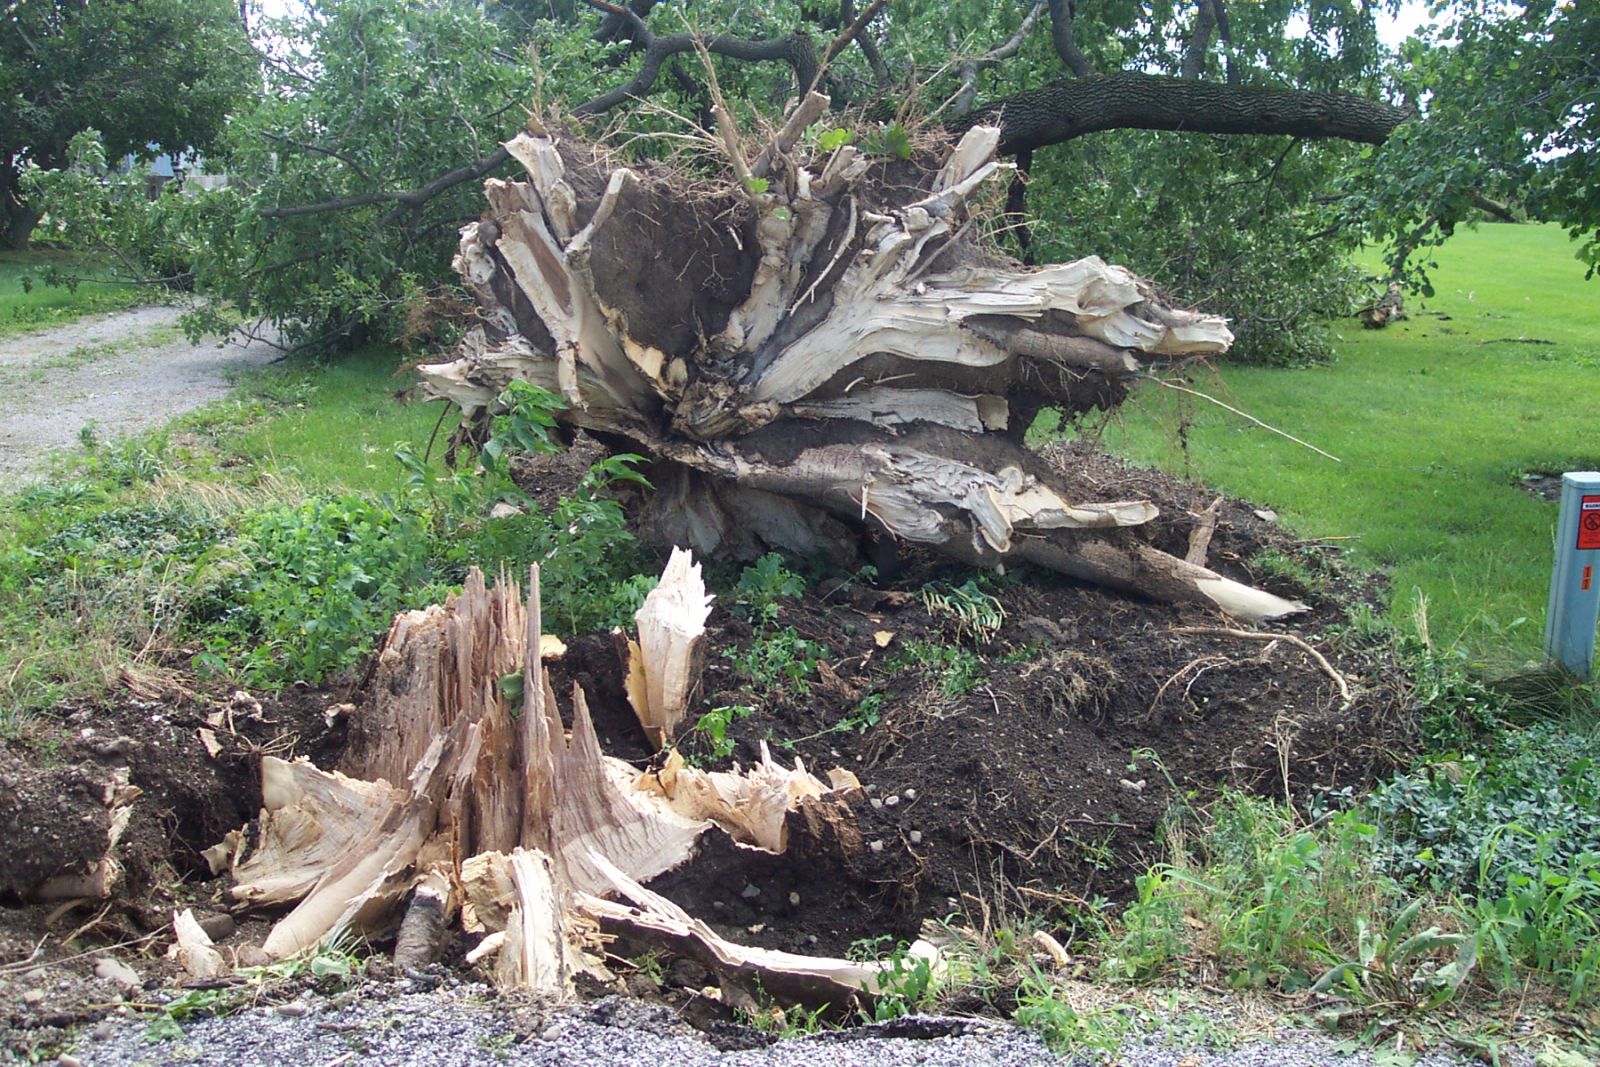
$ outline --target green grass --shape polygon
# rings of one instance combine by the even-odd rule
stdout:
[[[1600,282],[1586,282],[1565,236],[1555,226],[1492,226],[1460,233],[1438,252],[1434,299],[1411,302],[1412,319],[1381,331],[1365,331],[1352,321],[1340,325],[1336,359],[1330,365],[1285,369],[1224,366],[1195,375],[1195,386],[1341,458],[1337,464],[1208,404],[1149,386],[1104,433],[1113,451],[1187,475],[1275,510],[1302,536],[1344,538],[1354,560],[1389,573],[1395,617],[1406,620],[1420,597],[1426,597],[1434,641],[1462,641],[1475,655],[1502,667],[1537,657],[1548,587],[1556,509],[1516,485],[1521,472],[1596,468],[1600,460]]]
[[[69,321],[89,314],[117,310],[143,302],[144,290],[118,282],[107,272],[94,270],[83,258],[70,253],[47,250],[28,250],[17,252],[0,252],[0,338]],[[52,267],[65,271],[82,271],[91,278],[72,288],[44,284],[45,273]]]
[[[413,381],[410,375],[395,376],[402,364],[394,350],[375,344],[327,366],[272,369],[245,379],[238,393],[270,404],[271,417],[256,420],[228,438],[223,448],[229,455],[260,472],[290,479],[314,490],[392,493],[404,484],[406,471],[394,458],[395,445],[408,442],[420,456],[425,452],[440,411],[439,406],[397,396]],[[448,415],[433,449],[434,461],[438,459],[457,420]]]

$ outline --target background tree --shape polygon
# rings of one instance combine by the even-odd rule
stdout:
[[[1319,354],[1324,316],[1351,310],[1363,280],[1346,255],[1365,239],[1383,238],[1408,253],[1497,197],[1476,186],[1542,190],[1519,198],[1546,215],[1576,220],[1592,208],[1591,156],[1593,7],[1542,0],[1511,12],[1484,0],[1438,5],[1458,16],[1459,29],[1409,47],[1401,63],[1379,43],[1375,19],[1399,0],[1265,0],[1235,7],[1226,0],[1045,0],[1016,4],[789,0],[755,7],[719,0],[684,7],[647,0],[495,0],[491,3],[348,0],[254,27],[262,44],[272,43],[265,96],[237,112],[217,150],[245,185],[172,212],[171,244],[189,249],[196,287],[281,327],[293,342],[400,335],[415,294],[447,283],[454,229],[477,215],[477,178],[511,172],[501,146],[532,109],[560,114],[575,134],[610,143],[631,158],[659,157],[711,125],[711,74],[742,128],[754,128],[814,84],[831,99],[831,123],[866,145],[904,148],[908,129],[996,122],[1019,175],[1010,192],[1012,250],[1038,262],[1098,253],[1134,267],[1179,301],[1228,315],[1237,325],[1236,357],[1282,360]],[[1529,137],[1566,139],[1565,156],[1529,157]]]
[[[64,166],[71,137],[90,127],[100,130],[111,159],[208,149],[222,128],[228,110],[255,87],[255,60],[234,2],[220,0],[11,0],[0,15],[0,242],[11,249],[24,246],[40,217],[40,206],[28,202],[20,187],[21,172],[30,164],[49,169]]]
[[[1486,214],[1503,219],[1530,217],[1561,223],[1579,244],[1577,254],[1593,276],[1600,258],[1600,5],[1541,0],[1510,6],[1494,0],[1465,0],[1435,7],[1446,17],[1439,29],[1406,43],[1396,68],[1397,84],[1425,111],[1425,121],[1406,125],[1381,151],[1361,159],[1345,184],[1341,212],[1347,225],[1386,244],[1391,272],[1428,292],[1423,251],[1444,241],[1459,224]]]

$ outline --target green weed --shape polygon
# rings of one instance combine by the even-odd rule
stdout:
[[[1374,828],[1352,811],[1329,817],[1314,826],[1303,825],[1294,811],[1272,801],[1226,792],[1212,807],[1203,834],[1191,835],[1178,824],[1174,831],[1171,860],[1137,879],[1137,898],[1122,915],[1122,934],[1108,947],[1103,969],[1116,977],[1143,981],[1173,969],[1189,952],[1202,951],[1215,959],[1234,986],[1303,989],[1331,964],[1359,954],[1356,933],[1363,923],[1382,922],[1399,895],[1394,883],[1375,874],[1373,860]]]
[[[804,736],[784,739],[776,743],[781,747],[791,751],[802,743],[834,734],[851,733],[864,733],[882,720],[884,702],[887,696],[882,693],[872,693],[862,699],[852,713],[842,718],[831,726]]]
[[[1118,1052],[1124,1037],[1132,1027],[1132,1020],[1124,1013],[1113,1011],[1078,1012],[1060,996],[1059,991],[1043,976],[1035,972],[1019,987],[1014,1018],[1018,1024],[1036,1032],[1051,1048],[1061,1052],[1096,1051],[1109,1058]]]
[[[758,635],[748,649],[731,648],[724,651],[723,656],[759,691],[788,688],[802,696],[810,693],[809,678],[830,653],[822,643],[800,637],[792,626],[777,631]]]
[[[943,694],[951,698],[963,697],[984,680],[983,662],[973,651],[958,645],[942,645],[921,641],[907,641],[899,655],[890,664],[891,669],[903,669],[910,666],[919,666],[931,669]]]
[[[737,743],[728,736],[728,730],[735,723],[753,714],[755,709],[747,705],[729,705],[711,709],[701,715],[693,728],[692,733],[703,739],[707,759],[722,760],[731,756]],[[696,757],[693,762],[701,762]]]
[[[735,612],[760,629],[772,627],[777,621],[782,600],[796,598],[805,593],[805,582],[785,566],[783,557],[777,553],[768,553],[742,571],[735,588]]]
[[[942,585],[931,583],[922,587],[920,596],[929,615],[951,619],[955,622],[957,639],[969,638],[980,644],[987,643],[996,636],[1004,624],[1005,612],[999,599],[982,587],[980,578],[971,578],[959,586]]]

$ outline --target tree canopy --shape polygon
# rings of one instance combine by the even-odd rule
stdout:
[[[240,100],[255,89],[255,59],[234,2],[222,0],[11,0],[0,15],[0,241],[12,248],[25,243],[39,213],[21,198],[18,176],[29,163],[48,169],[65,165],[70,139],[88,127],[98,130],[112,159],[209,147]]]
[[[1016,4],[882,0],[791,0],[765,5],[594,0],[326,0],[285,21],[254,20],[266,89],[235,108],[212,151],[241,183],[166,212],[171,243],[186,247],[193,282],[249,314],[283,326],[294,342],[399,331],[416,295],[445,282],[454,229],[478,213],[477,178],[510,172],[503,142],[535,111],[636,157],[662,156],[714,136],[713,92],[726,99],[741,125],[779,121],[783,107],[814,87],[831,99],[826,125],[870,150],[895,155],[917,135],[995,123],[1018,175],[1008,199],[1012,250],[1027,259],[1101,253],[1152,277],[1174,297],[1233,317],[1245,357],[1288,358],[1317,352],[1319,317],[1347,309],[1361,285],[1344,254],[1366,239],[1391,243],[1400,273],[1416,251],[1489,206],[1565,221],[1595,247],[1594,110],[1596,14],[1593,6],[1541,0],[1510,8],[1491,0],[1437,2],[1446,28],[1395,53],[1381,45],[1376,18],[1401,0],[1156,0],[1041,0]]]

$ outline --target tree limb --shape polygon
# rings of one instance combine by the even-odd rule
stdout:
[[[1094,76],[1096,72],[1093,66],[1076,44],[1073,27],[1075,15],[1075,0],[1047,0],[1052,20],[1052,40],[1057,54],[1075,77],[1086,78]]]
[[[1199,0],[1193,29],[1186,47],[1181,69],[1181,77],[1188,80],[1198,80],[1204,72],[1206,52],[1210,42],[1211,34],[1217,23],[1216,11],[1211,0]]]
[[[864,32],[865,24],[856,34],[855,39],[872,72],[879,87],[885,88],[893,81],[888,68],[876,43],[870,35]],[[841,20],[847,27],[852,26],[859,20],[853,0],[840,0],[840,12]]]
[[[961,78],[961,87],[952,101],[952,114],[957,117],[964,115],[971,111],[976,99],[978,76],[981,70],[1013,57],[1020,51],[1021,47],[1046,5],[1046,0],[1036,0],[1013,35],[1002,44],[981,56],[962,59],[958,65]]]
[[[784,61],[793,68],[802,94],[815,84],[821,69],[811,37],[799,30],[787,37],[769,40],[759,40],[716,35],[707,37],[689,33],[660,37],[651,31],[640,14],[631,8],[603,0],[583,0],[588,5],[625,21],[632,27],[631,41],[644,49],[639,69],[628,82],[584,101],[571,110],[576,117],[599,114],[646,94],[653,88],[665,60],[675,55],[702,47],[708,52],[746,61]],[[867,11],[873,15],[881,5],[881,0]]]
[[[510,158],[506,149],[502,145],[476,161],[453,170],[416,189],[408,191],[379,191],[332,199],[315,203],[263,210],[260,214],[264,218],[282,218],[312,215],[381,203],[396,203],[398,210],[417,208],[456,185],[478,178]]]
[[[982,123],[998,123],[1002,130],[999,152],[1008,154],[1059,143],[1094,132],[1128,128],[1222,134],[1280,134],[1312,139],[1333,138],[1381,144],[1397,126],[1411,118],[1412,112],[1383,102],[1352,95],[1220,84],[1135,73],[1120,73],[1053,82],[988,104],[951,124],[957,132]]]

